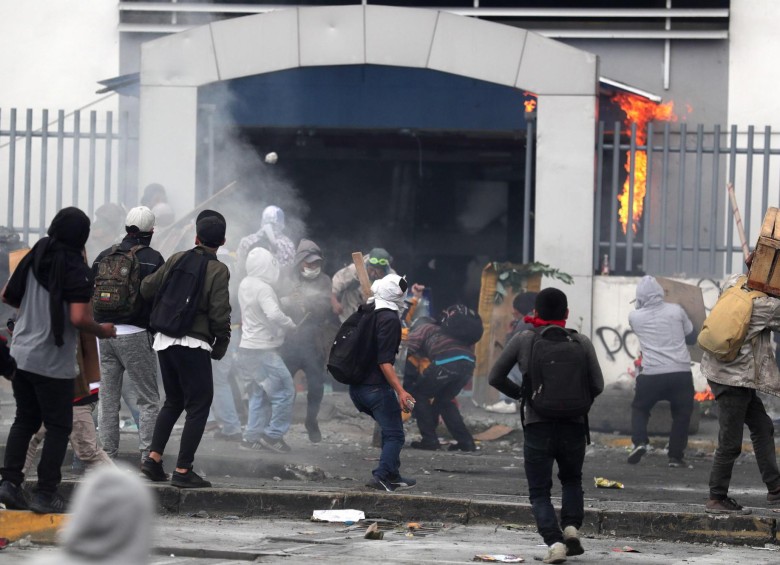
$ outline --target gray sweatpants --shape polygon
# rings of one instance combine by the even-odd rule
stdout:
[[[103,448],[110,457],[116,457],[119,446],[119,415],[123,375],[125,370],[135,395],[139,414],[139,449],[143,458],[148,454],[159,409],[160,398],[157,383],[157,357],[151,346],[150,337],[146,331],[121,336],[114,339],[100,339],[101,376],[99,422],[99,434]]]

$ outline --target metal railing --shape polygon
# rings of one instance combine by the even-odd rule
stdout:
[[[67,115],[63,109],[51,114],[47,109],[36,113],[31,109],[21,112],[14,108],[0,111],[0,180],[0,201],[6,200],[5,224],[19,232],[26,242],[31,234],[43,235],[54,213],[65,206],[78,206],[92,217],[96,207],[106,202],[123,202],[127,161],[126,149],[127,114],[116,116],[112,111],[83,113],[77,110]]]
[[[780,147],[772,148],[773,133],[768,125],[761,131],[752,126],[740,131],[736,124],[725,130],[717,125],[707,130],[702,124],[691,128],[688,124],[648,124],[646,145],[637,144],[636,125],[627,133],[621,123],[607,124],[600,122],[597,136],[597,168],[594,233],[594,271],[599,272],[606,254],[610,272],[629,275],[649,274],[718,277],[742,267],[742,249],[727,191],[728,184],[734,187],[749,247],[755,243],[766,208],[780,204]],[[620,224],[618,195],[624,190],[628,191],[629,217],[643,205],[643,215],[624,229]],[[646,157],[645,199],[634,199],[642,189],[641,157]]]

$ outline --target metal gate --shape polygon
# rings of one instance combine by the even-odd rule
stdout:
[[[5,224],[21,233],[24,241],[30,243],[30,235],[42,236],[55,212],[65,206],[78,206],[92,217],[96,207],[108,202],[123,203],[125,197],[127,162],[127,114],[123,113],[118,117],[112,111],[83,113],[78,111],[66,114],[64,110],[50,113],[47,109],[38,112],[28,109],[22,113],[14,108],[4,111],[0,110],[0,179],[6,179],[0,197],[7,202]]]
[[[600,122],[597,136],[597,167],[594,232],[594,271],[635,276],[643,274],[713,277],[718,278],[742,267],[742,247],[727,192],[729,184],[734,188],[735,201],[743,219],[748,244],[752,247],[757,238],[763,216],[768,206],[778,206],[780,199],[780,148],[772,148],[772,132],[769,126],[758,132],[753,125],[742,131],[735,124],[728,129],[680,124],[648,124],[645,143],[634,125],[630,131],[621,130],[621,122],[610,124]],[[621,224],[621,204],[625,226]],[[624,205],[618,199],[624,193]]]

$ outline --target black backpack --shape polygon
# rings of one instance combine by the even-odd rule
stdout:
[[[329,353],[327,368],[335,380],[342,384],[351,385],[360,384],[366,376],[368,364],[372,349],[370,329],[375,322],[375,304],[360,305],[357,311],[347,318],[339,328]]]
[[[477,343],[481,338],[483,334],[483,323],[479,315],[472,310],[463,305],[455,305],[449,307],[443,311],[440,326],[442,333],[467,345],[472,345]]]
[[[193,325],[203,287],[208,262],[214,258],[191,250],[185,253],[171,269],[156,295],[150,318],[150,326],[152,330],[175,338],[184,337]]]
[[[590,378],[587,358],[584,348],[573,336],[577,332],[553,324],[532,330],[537,334],[532,344],[528,369],[528,374],[524,376],[521,389],[523,404],[527,403],[539,416],[549,419],[567,420],[587,416],[593,400],[590,388]]]
[[[120,250],[118,245],[114,245],[109,253],[102,259],[98,265],[93,296],[93,308],[96,313],[104,315],[102,318],[110,319],[114,317],[126,316],[134,314],[140,310],[142,305],[142,300],[140,296],[141,268],[136,253],[145,246],[139,245],[134,246],[128,250]]]

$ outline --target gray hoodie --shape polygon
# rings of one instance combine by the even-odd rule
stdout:
[[[693,324],[681,306],[664,302],[664,290],[653,276],[644,276],[639,282],[636,292],[636,310],[629,314],[629,325],[639,339],[642,355],[642,374],[660,374],[691,371],[691,357],[684,338],[693,331]]]

